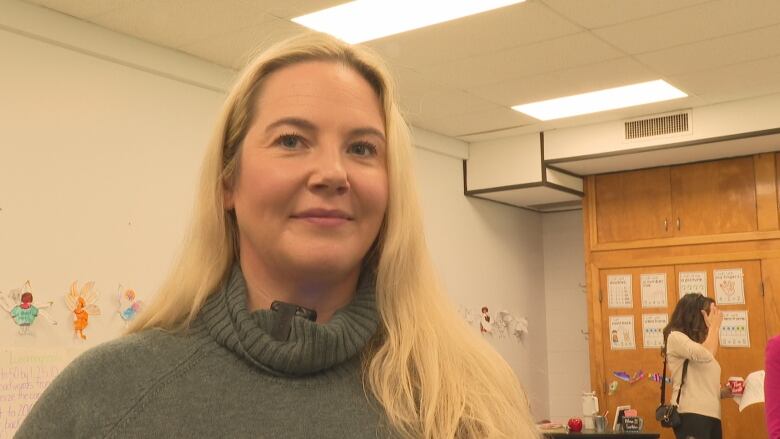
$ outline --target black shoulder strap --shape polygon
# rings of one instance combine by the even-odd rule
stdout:
[[[679,388],[677,397],[676,401],[676,405],[679,406],[680,397],[682,388],[683,384],[684,385],[688,367],[689,361],[690,360],[686,359],[683,366],[683,370],[682,375],[680,388]]]
[[[665,354],[664,357],[664,364],[661,383],[661,397],[660,404],[663,405],[665,404],[665,389],[666,381],[667,359]],[[682,388],[685,382],[689,360],[687,358],[684,362],[680,388],[677,397],[676,401],[676,405],[680,406],[679,405],[680,396]]]

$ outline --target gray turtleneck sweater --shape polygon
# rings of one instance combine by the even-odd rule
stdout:
[[[301,317],[294,317],[288,341],[278,341],[269,336],[280,315],[270,310],[248,311],[246,303],[246,286],[240,269],[234,268],[229,280],[207,302],[189,331],[185,335],[153,330],[124,337],[86,352],[65,369],[42,395],[15,436],[19,438],[136,438],[145,437],[220,438],[367,438],[390,436],[386,419],[376,401],[363,388],[361,378],[361,352],[376,330],[378,322],[373,285],[364,278],[352,302],[337,312],[327,324],[317,324]]]

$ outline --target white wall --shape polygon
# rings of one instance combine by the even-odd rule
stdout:
[[[512,337],[486,336],[517,373],[529,396],[534,416],[539,419],[546,417],[548,412],[545,308],[542,251],[542,226],[540,214],[483,200],[463,196],[463,180],[461,159],[421,149],[416,149],[416,168],[424,212],[427,239],[432,255],[445,287],[456,304],[469,309],[479,318],[481,306],[488,306],[495,319],[495,312],[503,308],[529,320],[529,333],[520,341]],[[478,322],[471,325],[478,331]]]
[[[581,392],[590,390],[588,340],[580,331],[588,331],[586,297],[584,292],[585,272],[582,210],[574,211],[544,214],[542,221],[543,237],[545,301],[547,314],[547,352],[549,376],[549,413],[552,420],[557,422],[564,421],[573,416],[582,415]]]
[[[37,302],[55,301],[51,314],[61,323],[55,327],[36,321],[35,335],[21,338],[9,317],[0,319],[1,340],[0,348],[17,346],[82,349],[118,335],[123,327],[113,299],[118,282],[133,287],[148,298],[166,272],[188,217],[200,158],[223,96],[223,85],[233,73],[180,53],[166,50],[34,6],[9,0],[0,5],[0,52],[3,56],[0,90],[0,290],[7,291],[31,279]],[[545,307],[542,261],[541,216],[535,213],[462,196],[462,159],[417,148],[417,169],[430,248],[445,285],[456,302],[476,310],[485,305],[528,317],[531,331],[522,341],[495,338],[492,343],[504,355],[526,386],[537,418],[548,415]],[[100,302],[104,315],[91,320],[86,343],[74,340],[62,297],[71,281],[95,280],[102,294]]]

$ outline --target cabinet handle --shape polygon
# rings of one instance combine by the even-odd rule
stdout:
[[[665,218],[664,221],[664,231],[668,231],[668,219]]]
[[[676,225],[678,232],[681,228],[681,221],[679,217],[676,220]]]

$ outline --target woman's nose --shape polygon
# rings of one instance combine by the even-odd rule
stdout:
[[[310,189],[314,191],[341,194],[348,192],[350,187],[348,176],[344,161],[345,157],[341,153],[340,148],[322,148],[313,158],[312,168],[308,183]]]

